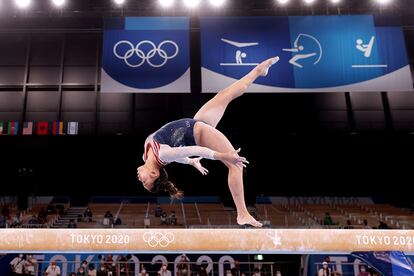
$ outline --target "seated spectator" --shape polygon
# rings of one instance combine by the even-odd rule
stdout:
[[[108,276],[108,273],[105,266],[101,264],[98,270],[97,271],[97,276]]]
[[[175,225],[177,224],[177,220],[176,216],[175,211],[172,211],[170,215],[169,216],[169,224],[171,225]]]
[[[201,265],[199,271],[198,276],[208,276],[208,274],[204,265]]]
[[[144,228],[149,228],[151,223],[150,218],[146,217],[145,219],[144,217]]]
[[[378,227],[378,229],[391,229],[384,221],[380,221]]]
[[[35,267],[37,263],[37,260],[32,256],[34,255],[27,255],[26,258],[26,260],[24,264],[24,271],[26,272],[26,276],[30,276],[35,275],[35,271],[36,271]]]
[[[117,263],[117,275],[121,276],[125,276],[129,275],[129,270],[128,261],[126,257],[127,256],[119,255],[118,254]]]
[[[367,267],[364,265],[360,265],[359,268],[359,272],[357,276],[370,276],[370,274],[367,270]]]
[[[234,259],[234,265],[230,270],[232,275],[235,276],[240,276],[241,272],[240,267],[240,261],[236,259],[235,261]]]
[[[48,214],[45,208],[41,208],[41,209],[38,214],[38,222],[41,224],[46,223],[47,219],[47,216]]]
[[[103,224],[107,226],[112,225],[113,223],[113,216],[110,211],[109,212],[108,210],[104,216]]]
[[[75,221],[73,220],[75,219],[71,219],[69,225],[68,223],[68,228],[77,228],[77,225]]]
[[[327,262],[323,262],[322,267],[318,272],[318,276],[331,276],[332,273],[329,267],[328,268],[328,264]]]
[[[344,227],[344,229],[352,229],[355,227],[352,226],[351,219],[350,221],[348,218],[347,223]]]
[[[97,272],[94,266],[94,264],[90,263],[88,267],[89,268],[87,272],[88,274],[86,275],[91,276],[97,276]]]
[[[160,218],[161,222],[161,225],[165,225],[163,224],[167,225],[167,214],[164,210]]]
[[[322,267],[318,272],[318,276],[340,276],[342,275],[341,272],[337,271],[333,263],[329,264],[330,260],[329,256],[327,256],[326,258],[325,256],[323,263],[322,262]]]
[[[190,264],[188,258],[184,255],[182,255],[180,260],[178,264],[176,265],[177,271],[177,276],[187,276],[191,275],[190,266]]]
[[[20,215],[20,213],[17,213],[15,217],[13,219],[11,223],[10,227],[12,227],[12,228],[21,226]]]
[[[9,263],[12,274],[13,275],[22,275],[23,273],[24,265],[25,261],[24,259],[24,255],[20,253],[18,257],[16,257]]]
[[[43,275],[46,276],[60,276],[61,274],[60,267],[58,266],[57,265],[55,261],[54,261],[50,263],[50,264],[47,268]]]
[[[323,223],[325,225],[332,225],[334,224],[332,218],[333,217],[331,217],[329,212],[326,212]]]
[[[368,223],[367,219],[364,219],[363,222],[363,228],[366,229],[371,229],[372,227],[368,225]]]
[[[31,215],[33,216],[29,219],[28,224],[34,225],[32,224],[38,224],[38,222],[35,215]]]
[[[115,265],[115,261],[113,259],[113,255],[111,254],[109,254],[106,259],[105,257],[103,260],[103,264],[105,267],[107,272],[110,272],[114,270]]]
[[[83,260],[80,267],[79,268],[77,272],[77,276],[88,276],[88,272],[87,265],[88,264],[86,260]]]
[[[172,271],[168,270],[168,266],[167,263],[163,263],[163,264],[160,271],[159,272],[161,276],[171,276],[171,272]]]
[[[93,213],[92,212],[89,207],[85,210],[84,215],[84,221],[88,222],[92,222]]]
[[[114,225],[121,225],[122,223],[122,221],[120,217],[117,217],[115,221],[114,220]]]
[[[84,269],[86,268],[80,267],[77,272],[76,275],[77,276],[86,276],[88,275],[84,273],[87,273],[87,270]]]
[[[392,228],[388,226],[388,223],[387,225],[384,221],[380,221],[379,226],[378,224],[378,229],[390,229]]]
[[[161,209],[159,202],[156,206],[155,211],[155,217],[159,217],[161,216],[163,211],[162,208]]]

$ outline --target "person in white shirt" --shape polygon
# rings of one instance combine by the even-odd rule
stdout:
[[[168,174],[163,167],[172,162],[176,162],[190,165],[196,168],[201,174],[206,175],[209,171],[199,163],[202,158],[221,161],[227,166],[229,173],[228,184],[237,209],[237,223],[242,225],[248,224],[259,228],[263,225],[250,215],[245,204],[243,186],[243,169],[248,162],[244,157],[239,156],[240,149],[235,150],[228,138],[216,128],[230,102],[244,94],[248,88],[258,77],[267,75],[270,67],[280,60],[278,56],[262,62],[245,76],[230,86],[220,91],[199,110],[192,119],[181,119],[168,123],[152,134],[145,140],[143,157],[145,164],[137,168],[137,176],[147,190],[153,192],[168,191],[172,197],[181,198],[183,194],[172,182],[168,180]]]
[[[97,271],[94,266],[94,264],[89,264],[88,269],[89,267],[88,272],[88,276],[97,276]]]
[[[61,275],[60,268],[60,267],[56,265],[56,262],[51,262],[51,263],[48,267],[45,272],[45,275],[43,276],[59,276]]]
[[[164,263],[163,264],[160,271],[158,272],[160,275],[161,276],[171,276],[171,271],[167,269],[167,265],[168,264]]]
[[[23,258],[23,254],[19,254],[19,256],[15,257],[10,263],[12,274],[13,275],[23,275],[23,269],[25,264],[25,260]]]
[[[318,272],[318,276],[331,276],[332,273],[329,267],[328,268],[328,263],[324,261],[322,265],[322,267]]]
[[[37,260],[31,255],[27,255],[24,267],[24,272],[25,270],[26,275],[35,275],[35,265],[37,264]]]

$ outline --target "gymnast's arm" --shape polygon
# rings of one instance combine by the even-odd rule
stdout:
[[[215,156],[217,152],[214,151],[206,147],[196,146],[175,147],[171,147],[167,145],[161,145],[159,153],[159,158],[163,161],[168,163],[173,162],[177,162],[185,164],[191,164],[191,160],[190,156],[196,156],[212,160],[216,160]]]
[[[161,145],[159,153],[159,158],[163,161],[168,163],[173,162],[177,162],[187,164],[191,164],[191,160],[193,160],[188,157],[196,156],[212,160],[219,160],[225,162],[229,162],[235,164],[242,165],[249,162],[245,158],[238,155],[239,149],[235,151],[226,152],[224,153],[215,151],[207,147],[195,146],[175,147],[171,147],[167,145]]]

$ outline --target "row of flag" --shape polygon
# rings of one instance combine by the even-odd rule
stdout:
[[[64,134],[73,135],[77,135],[78,133],[79,122],[69,122],[65,123],[60,121],[54,122],[24,122],[22,128],[19,122],[13,121],[15,122],[0,122],[0,135],[35,135],[33,134],[42,135],[66,135]]]

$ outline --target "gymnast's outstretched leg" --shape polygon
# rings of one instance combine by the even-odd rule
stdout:
[[[266,76],[270,67],[274,64],[279,61],[279,57],[275,57],[267,60],[261,63],[245,76],[228,87],[220,91],[211,99],[199,109],[199,111],[195,114],[194,119],[201,120],[205,122],[214,127],[216,127],[223,115],[229,103],[236,98],[244,94],[252,83],[260,76]]]
[[[244,94],[252,83],[260,76],[266,76],[270,66],[277,62],[280,58],[276,57],[267,60],[258,65],[244,77],[230,86],[222,90],[204,105],[201,108],[193,118],[207,123],[199,123],[200,127],[200,135],[197,144],[214,150],[220,152],[235,152],[234,148],[226,136],[215,128],[222,117],[229,103],[236,98]],[[222,162],[228,167],[228,184],[237,209],[237,222],[240,224],[250,224],[256,227],[260,227],[263,225],[255,220],[248,212],[245,204],[243,182],[243,167],[229,162]]]

